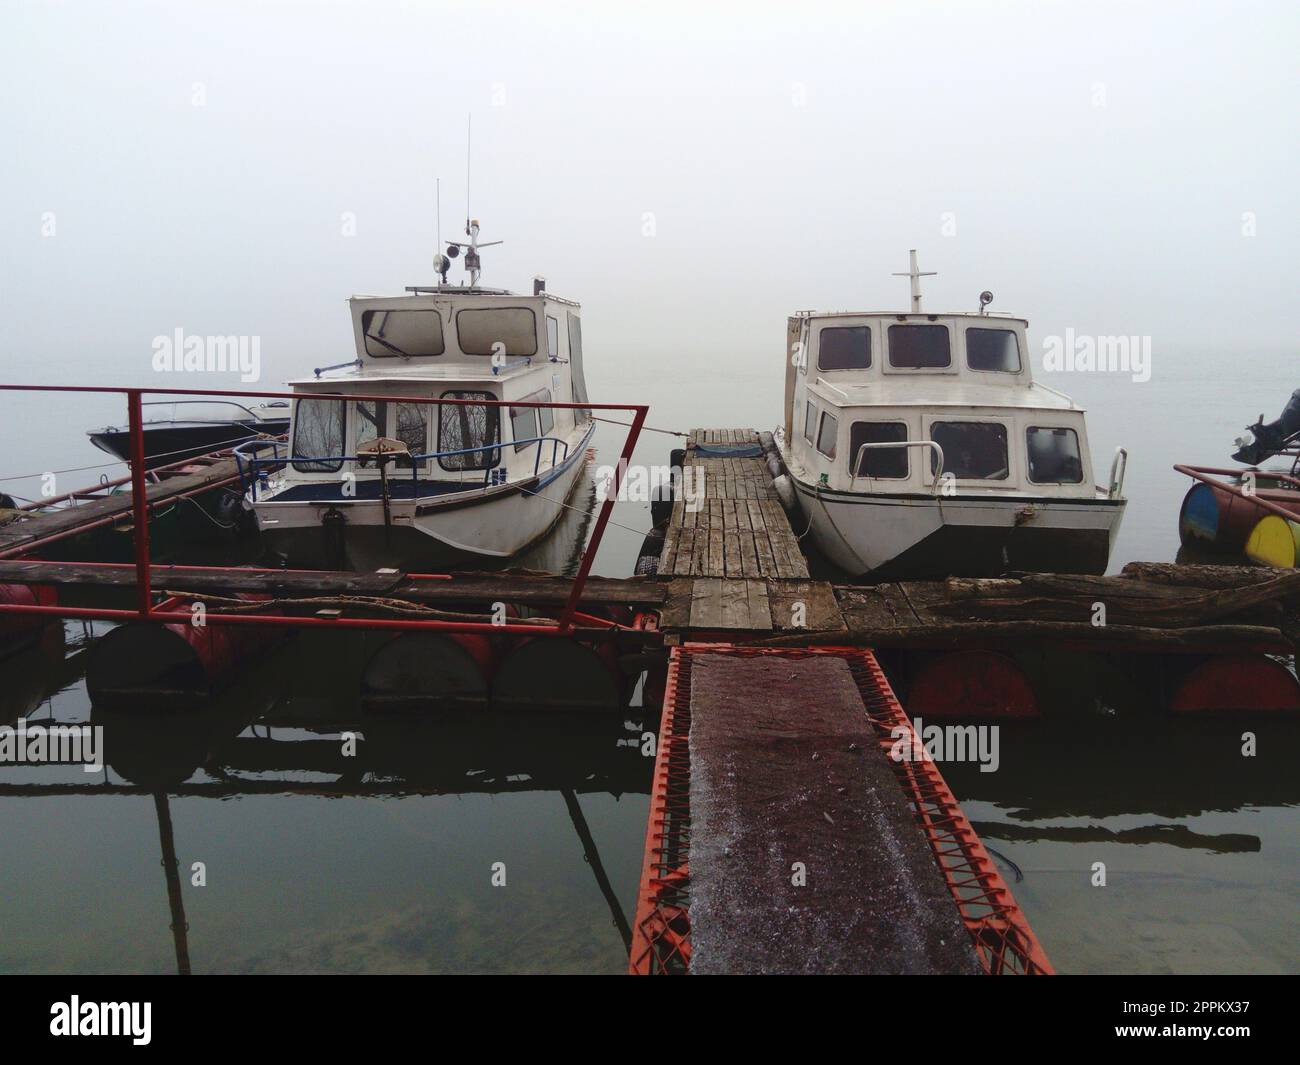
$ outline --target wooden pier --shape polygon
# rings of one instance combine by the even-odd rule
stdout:
[[[695,430],[689,435],[683,467],[683,484],[692,490],[695,498],[675,500],[658,569],[659,575],[743,579],[808,579],[808,567],[798,542],[777,496],[763,457],[758,435],[754,430]]]

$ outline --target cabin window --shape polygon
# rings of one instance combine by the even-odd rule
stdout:
[[[871,336],[869,327],[836,327],[821,329],[819,336],[818,368],[823,371],[870,368],[871,363]]]
[[[409,469],[419,461],[413,457],[426,454],[428,450],[428,408],[425,404],[397,403],[394,407],[394,437],[406,445],[412,458],[408,459],[399,458],[395,461],[395,465]]]
[[[293,454],[313,461],[294,461],[294,469],[301,472],[335,472],[341,469],[344,444],[346,404],[323,399],[301,399],[296,402],[293,418]]]
[[[823,412],[817,440],[817,450],[828,458],[833,460],[836,455],[836,445],[838,426],[838,419],[828,412]]]
[[[552,408],[523,407],[511,407],[512,431],[515,441],[548,436],[554,428],[554,412]],[[548,403],[553,402],[552,392],[543,389],[523,397],[523,402]],[[516,444],[516,451],[521,450],[529,444]]]
[[[547,329],[548,357],[553,361],[559,360],[559,343],[558,320],[548,315],[546,319]]]
[[[512,437],[515,442],[516,452],[531,446],[534,439],[540,435],[537,430],[536,409],[531,407],[512,407],[510,409]]]
[[[816,420],[816,409],[810,400],[806,405],[806,412],[804,430],[804,437],[809,443],[813,443]]]
[[[380,437],[385,436],[385,402],[359,401],[355,404],[356,415],[355,440],[357,444]]]
[[[975,480],[1004,480],[1009,476],[1007,431],[1004,425],[995,422],[934,422],[931,427],[930,436],[944,452],[943,473],[951,473],[956,479]],[[931,471],[937,471],[937,457],[931,452]]]
[[[582,365],[582,339],[580,318],[572,312],[566,312],[568,337],[571,384],[571,399],[575,402],[582,402],[588,399]],[[586,424],[592,422],[592,412],[585,408],[578,408],[573,411],[575,424]]]
[[[966,329],[967,366],[972,370],[1017,373],[1022,369],[1016,333],[1011,330],[976,328]]]
[[[442,467],[449,471],[486,469],[496,466],[500,460],[500,449],[487,447],[500,442],[498,408],[475,403],[439,406],[438,452],[461,451],[477,448],[484,449],[458,455],[448,455],[438,458]],[[443,399],[473,400],[478,398],[492,400],[491,393],[473,391],[451,391],[443,393]]]
[[[865,443],[876,444],[906,442],[908,438],[908,429],[904,422],[856,422],[851,426],[850,445],[848,458],[850,475],[903,480],[909,476],[909,457],[907,448],[867,448],[859,451]]]
[[[355,416],[353,436],[353,451],[363,443],[386,435],[386,403],[366,400],[354,403]],[[372,459],[358,460],[357,465],[363,468],[368,468],[375,464]]]
[[[365,352],[374,358],[438,356],[444,353],[445,345],[441,315],[435,310],[367,310],[362,316]]]
[[[1031,482],[1042,484],[1053,483],[1081,483],[1084,477],[1077,433],[1073,429],[1029,427],[1026,432],[1029,478]]]
[[[891,367],[911,369],[944,368],[951,365],[949,331],[945,325],[894,325],[889,327],[889,362]]]
[[[491,356],[499,352],[508,356],[531,356],[537,354],[537,331],[534,313],[530,308],[463,309],[457,312],[456,319],[460,350],[466,354]]]

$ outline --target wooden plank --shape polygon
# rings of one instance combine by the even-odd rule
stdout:
[[[724,536],[722,528],[718,526],[714,526],[709,529],[707,568],[707,573],[711,576],[721,576],[725,575],[724,560]]]
[[[723,580],[721,584],[721,608],[722,614],[721,627],[730,629],[750,630],[756,627],[751,623],[746,582],[739,580]]]
[[[677,553],[680,531],[680,526],[669,525],[666,530],[664,542],[657,568],[657,573],[671,574],[675,563]]]
[[[659,611],[659,623],[661,629],[681,629],[689,626],[693,599],[693,580],[686,578],[674,578],[666,583],[665,600]]]
[[[767,582],[772,622],[775,629],[787,631],[832,632],[846,632],[847,628],[831,585],[827,582],[803,580],[776,580]],[[805,623],[801,626],[796,625],[795,620],[801,614]]]
[[[770,604],[770,599],[766,581],[760,580],[746,580],[745,585],[748,602],[751,628],[757,630],[770,630],[773,626]]]
[[[715,578],[702,578],[694,582],[690,620],[690,627],[700,629],[715,629],[722,625],[722,580]]]
[[[683,528],[678,535],[678,547],[676,559],[672,575],[689,575],[692,571],[692,562],[696,532],[695,528]]]
[[[741,558],[741,568],[742,576],[753,578],[761,576],[758,565],[758,559],[753,532],[746,522],[744,526],[737,529]]]

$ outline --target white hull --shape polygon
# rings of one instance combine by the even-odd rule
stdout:
[[[568,462],[536,479],[430,497],[390,500],[390,522],[386,527],[382,500],[371,499],[291,501],[259,500],[253,504],[264,541],[291,566],[307,568],[342,568],[365,570],[387,567],[441,566],[478,557],[502,560],[517,555],[545,535],[560,518],[579,478],[587,468],[586,435]],[[326,517],[331,510],[343,516],[341,527]]]
[[[798,501],[816,546],[836,567],[855,577],[868,575],[897,577],[990,576],[1013,570],[1086,573],[1104,573],[1123,514],[1124,500],[1008,497],[935,497],[818,491],[802,481],[797,484]]]

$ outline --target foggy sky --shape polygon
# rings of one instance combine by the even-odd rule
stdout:
[[[766,427],[779,418],[785,315],[799,309],[895,309],[905,307],[907,248],[919,248],[929,310],[973,310],[981,288],[995,291],[994,308],[1028,316],[1036,365],[1044,335],[1064,332],[1152,335],[1157,386],[1178,351],[1197,347],[1236,359],[1289,359],[1297,333],[1297,7],[1293,4],[662,4],[27,4],[4,0],[0,44],[4,161],[0,177],[5,379],[151,384],[150,340],[179,327],[191,333],[260,335],[266,389],[309,367],[352,356],[345,297],[433,281],[436,177],[442,179],[442,237],[456,237],[465,220],[465,116],[474,114],[472,212],[502,247],[484,252],[484,282],[526,291],[533,273],[546,274],[551,291],[583,301],[592,399],[665,398],[680,375],[704,370],[716,395],[741,378]],[[1256,236],[1242,236],[1244,213],[1254,213]]]

